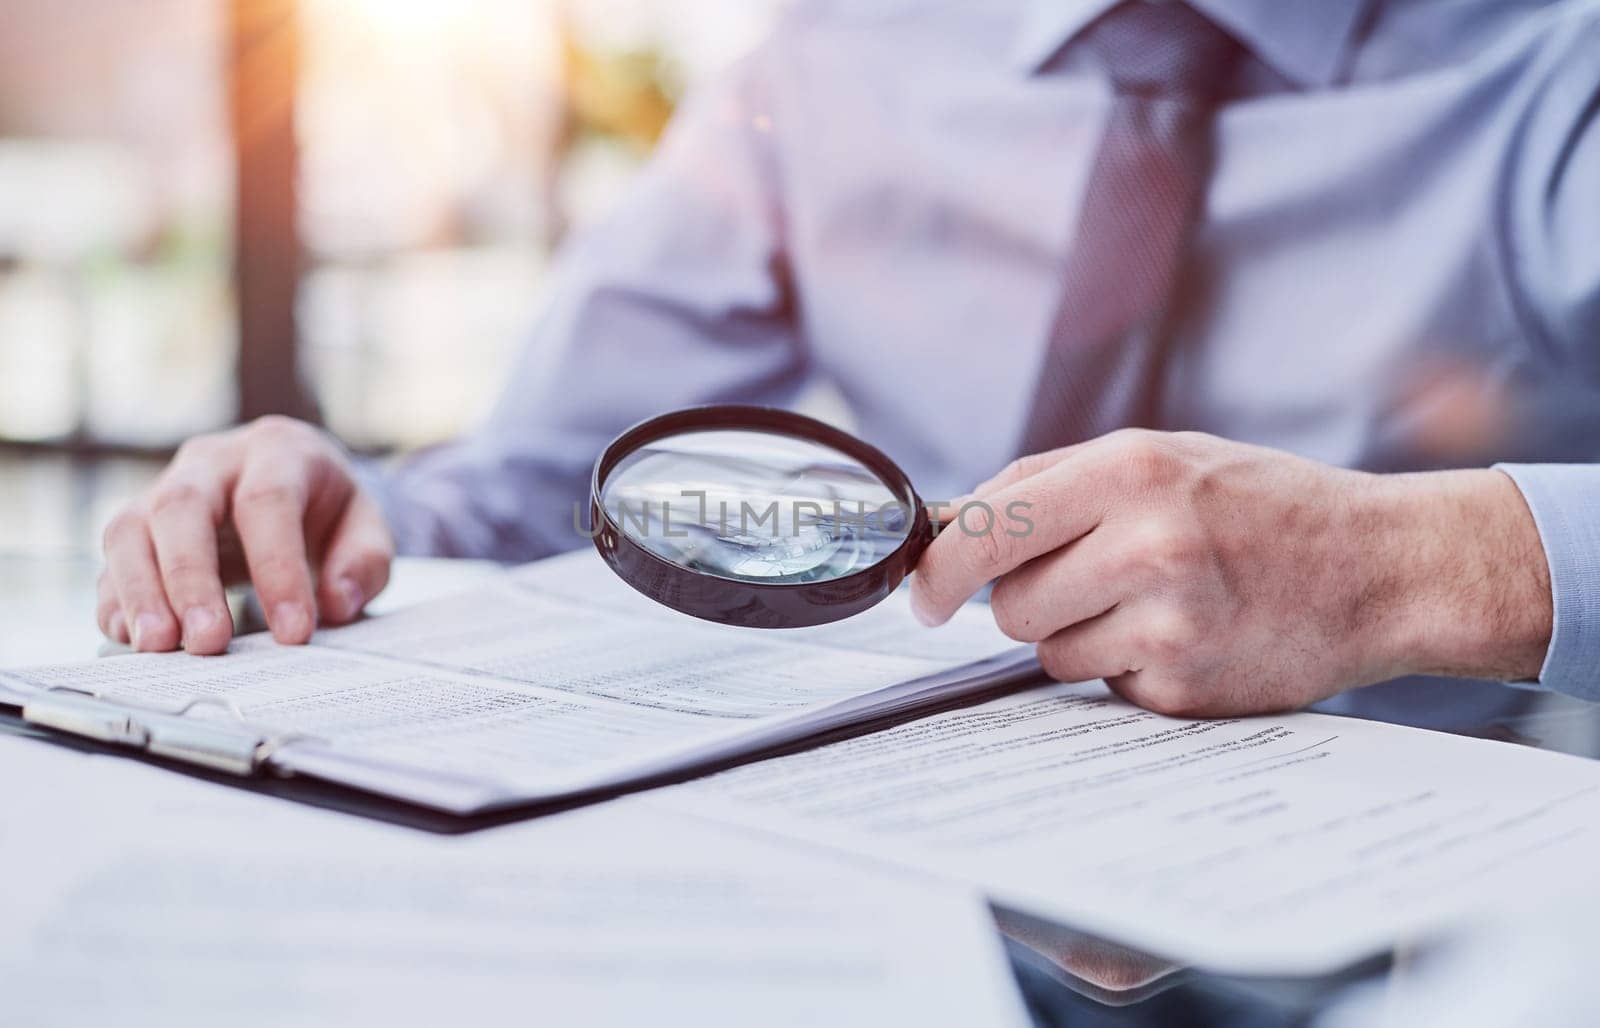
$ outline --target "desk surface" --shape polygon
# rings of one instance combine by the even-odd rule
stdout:
[[[1304,981],[1242,981],[1197,973],[1060,926],[1041,923],[1018,914],[998,910],[1016,975],[1040,1024],[1301,1024],[1354,982],[1381,980],[1399,965],[1387,958],[1324,979]],[[88,658],[103,650],[104,644],[92,620],[99,558],[79,551],[0,552],[0,667]],[[1481,734],[1592,757],[1600,754],[1600,708],[1552,697],[1528,715],[1482,726]],[[392,587],[374,606],[377,613],[471,586],[495,570],[485,563],[405,559],[397,562]]]

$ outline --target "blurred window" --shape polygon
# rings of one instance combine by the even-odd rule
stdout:
[[[39,441],[101,440],[153,447],[224,423],[232,417],[234,337],[228,278],[230,195],[221,65],[221,12],[214,0],[6,0],[0,7],[0,439]]]
[[[6,0],[0,7],[0,440],[161,448],[235,419],[240,400],[239,369],[292,362],[328,425],[354,445],[377,448],[425,444],[462,431],[486,408],[537,315],[549,254],[566,231],[604,213],[655,140],[683,89],[716,71],[749,46],[770,22],[776,0],[90,0]],[[292,103],[294,133],[287,167],[299,208],[288,234],[304,258],[241,262],[242,275],[289,274],[293,332],[248,332],[241,360],[236,290],[234,153],[249,112],[230,118],[229,78],[254,101]],[[284,53],[260,45],[242,57],[234,35],[240,17],[265,6],[289,12],[296,38]]]

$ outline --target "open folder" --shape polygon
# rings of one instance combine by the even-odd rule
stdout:
[[[317,635],[307,647],[280,647],[263,635],[238,639],[224,657],[148,654],[0,672],[0,703],[18,708],[29,723],[231,773],[308,776],[457,815],[573,799],[718,766],[856,726],[904,716],[1028,682],[1039,675],[1033,653],[1000,635],[986,610],[971,608],[937,631],[916,624],[903,593],[857,619],[818,628],[782,631],[735,628],[700,622],[652,604],[616,579],[592,551],[524,566],[487,587]]]

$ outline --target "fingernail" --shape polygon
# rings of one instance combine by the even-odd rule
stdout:
[[[158,615],[148,612],[137,615],[131,630],[131,639],[134,650],[143,650],[145,641],[150,639],[161,631],[163,627],[162,619]]]
[[[309,636],[309,620],[303,607],[294,602],[283,602],[274,607],[270,626],[276,639],[281,642],[287,641],[300,642]]]
[[[121,611],[117,610],[109,617],[108,632],[109,638],[118,643],[125,643],[128,639],[126,621]]]
[[[218,617],[214,611],[206,607],[194,607],[185,612],[183,620],[184,641],[186,646],[190,645],[202,635],[214,627],[218,622]]]
[[[365,604],[365,599],[362,589],[354,579],[349,577],[343,577],[338,582],[337,587],[345,603],[345,617],[354,618],[359,614]]]

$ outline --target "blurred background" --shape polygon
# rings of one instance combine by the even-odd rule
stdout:
[[[102,524],[185,437],[271,412],[316,419],[358,450],[389,453],[456,435],[487,409],[511,356],[539,312],[549,256],[565,235],[606,211],[651,149],[682,93],[747,50],[770,24],[779,0],[5,0],[0,6],[0,577],[25,574],[17,555],[74,554],[91,564]]]

